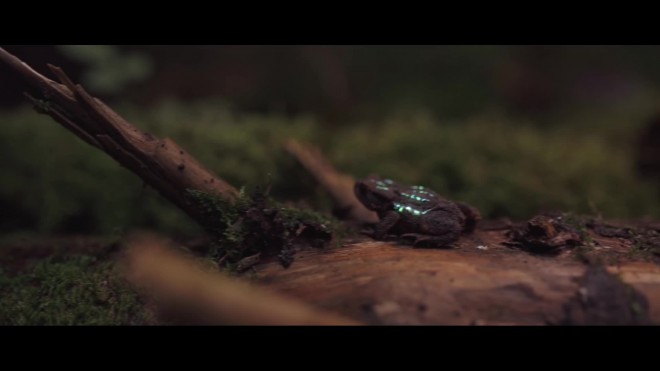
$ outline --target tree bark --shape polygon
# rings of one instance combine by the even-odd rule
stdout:
[[[287,270],[274,262],[258,265],[256,271],[260,283],[282,293],[366,324],[379,325],[493,325],[630,324],[660,323],[660,266],[651,262],[638,261],[607,265],[607,269],[611,274],[611,282],[597,287],[589,287],[581,281],[591,267],[577,260],[573,252],[554,257],[532,255],[497,244],[505,238],[502,231],[477,231],[474,235],[461,238],[458,249],[416,249],[385,242],[363,241],[327,251],[304,251],[296,255],[296,260]],[[612,284],[626,294],[628,285],[646,297],[649,307],[643,314],[646,322],[626,321],[625,316],[630,314],[629,301],[611,297]],[[577,306],[578,314],[573,313],[574,320],[568,316],[567,309],[575,302],[580,303],[582,294],[591,295],[601,308]],[[605,321],[593,322],[580,319],[600,316]]]

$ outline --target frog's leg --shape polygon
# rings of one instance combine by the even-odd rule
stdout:
[[[460,233],[452,232],[448,232],[448,233],[438,236],[429,235],[413,233],[404,234],[399,237],[406,239],[413,239],[412,245],[416,247],[451,247],[452,243],[456,242],[460,236]]]
[[[428,214],[427,218],[423,219],[420,228],[424,233],[412,233],[404,234],[400,237],[407,238],[413,238],[413,246],[423,246],[440,247],[447,246],[457,241],[461,235],[462,229],[459,221],[443,213],[435,213],[433,214]]]
[[[469,233],[473,231],[481,218],[480,212],[472,206],[462,202],[456,202],[456,204],[461,211],[464,215],[466,219],[465,222],[464,231]]]
[[[400,218],[400,214],[395,211],[388,211],[385,215],[381,217],[381,221],[374,227],[374,238],[378,239],[382,239],[386,236],[388,231],[398,222]]]

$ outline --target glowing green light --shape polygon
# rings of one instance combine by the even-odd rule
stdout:
[[[430,200],[413,194],[409,194],[407,193],[401,192],[401,195],[417,201],[424,202],[430,201]]]
[[[429,210],[422,211],[413,207],[409,205],[405,205],[398,203],[393,203],[393,207],[397,212],[402,213],[406,213],[417,216],[426,214]]]

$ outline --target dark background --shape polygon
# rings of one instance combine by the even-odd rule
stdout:
[[[69,75],[141,128],[175,140],[236,187],[272,183],[274,197],[327,212],[331,206],[325,194],[280,147],[285,138],[294,137],[318,145],[339,169],[359,178],[373,172],[407,183],[425,184],[447,196],[471,202],[487,217],[525,218],[543,210],[560,210],[616,218],[660,217],[660,188],[656,180],[660,171],[660,130],[654,121],[660,104],[660,46],[477,46],[315,46],[29,45],[8,45],[3,47],[49,77],[47,62],[62,67]],[[0,171],[0,230],[5,232],[74,233],[116,233],[132,227],[192,231],[186,218],[103,154],[83,144],[49,119],[27,107],[21,93],[25,87],[5,66],[0,66],[0,114],[3,124],[0,152],[5,164]]]
[[[92,46],[80,46],[76,49],[50,45],[5,46],[38,70],[53,62],[64,68],[75,80],[90,83],[97,74],[116,76],[114,85],[110,82],[94,84],[98,94],[105,98],[128,99],[142,104],[153,103],[166,97],[191,100],[212,96],[224,98],[240,110],[290,113],[311,112],[329,117],[349,118],[359,114],[376,115],[401,106],[425,107],[443,116],[463,117],[492,106],[503,107],[515,114],[546,115],[563,109],[616,103],[649,89],[657,89],[660,79],[660,47],[654,46],[386,46],[175,46],[168,45],[146,46],[106,46],[112,53],[94,50]],[[3,67],[0,71],[0,104],[8,108],[21,102],[19,82]],[[140,72],[128,75],[126,66],[137,59],[146,65]]]

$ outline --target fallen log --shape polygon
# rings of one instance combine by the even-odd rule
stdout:
[[[363,242],[346,245],[331,252],[307,251],[300,253],[295,264],[285,271],[275,263],[262,264],[255,269],[260,283],[285,294],[364,323],[375,325],[604,325],[610,324],[629,325],[660,323],[660,266],[649,262],[629,262],[606,267],[612,278],[600,286],[593,286],[586,278],[591,268],[568,256],[552,258],[528,254],[491,244],[483,245],[488,249],[478,249],[474,241],[462,239],[460,249],[414,249],[383,242]],[[594,305],[581,307],[579,303],[585,296]],[[622,295],[612,295],[611,290],[619,284]],[[637,293],[629,297],[624,294],[630,291]],[[640,298],[643,305],[633,299]]]

